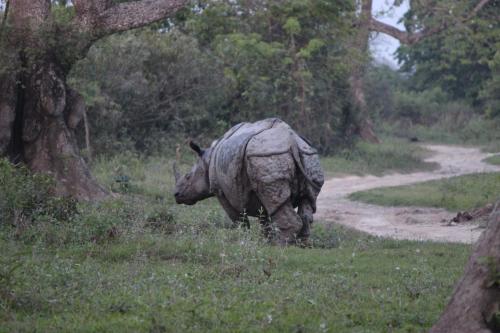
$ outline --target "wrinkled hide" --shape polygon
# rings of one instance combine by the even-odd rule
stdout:
[[[316,199],[324,182],[324,178],[317,153],[310,145],[281,120],[273,118],[253,123],[242,123],[235,126],[220,139],[214,142],[209,149],[203,150],[191,142],[190,147],[198,154],[199,158],[189,174],[179,177],[174,165],[176,179],[175,198],[178,203],[193,204],[200,200],[215,195],[229,216],[234,221],[240,220],[243,212],[248,216],[269,217],[277,224],[280,231],[278,237],[279,244],[289,244],[298,240],[306,242],[316,207]],[[266,230],[269,221],[265,219],[261,221]]]
[[[285,123],[278,119],[268,119],[253,123],[242,123],[235,126],[222,137],[212,148],[212,153],[209,170],[210,190],[218,197],[224,196],[235,210],[240,212],[244,210],[253,216],[253,210],[261,208],[250,206],[260,205],[265,208],[268,214],[272,215],[277,208],[289,198],[277,188],[275,193],[270,196],[274,199],[270,202],[260,202],[256,196],[261,182],[273,183],[281,179],[286,179],[292,187],[294,193],[290,193],[294,200],[294,206],[298,205],[298,200],[302,197],[307,197],[315,210],[316,199],[324,180],[316,150],[311,147]],[[297,168],[297,164],[301,164],[306,175],[302,174],[301,170]],[[308,182],[305,176],[313,182]]]

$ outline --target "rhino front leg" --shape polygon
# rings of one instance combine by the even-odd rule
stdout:
[[[296,243],[298,234],[302,228],[302,222],[299,216],[295,211],[290,201],[288,201],[278,209],[272,216],[272,220],[277,226],[279,230],[278,235],[278,243],[281,245],[291,245]]]
[[[310,229],[313,222],[313,209],[311,205],[308,200],[303,200],[299,205],[298,210],[298,214],[302,221],[302,227],[297,237],[301,243],[307,245],[307,242],[310,235]]]
[[[264,210],[261,214],[260,212],[258,217],[261,227],[261,231],[263,236],[268,239],[271,239],[273,235],[272,234],[273,229],[271,223],[270,219],[268,215]]]
[[[237,227],[241,225],[249,229],[250,227],[250,223],[248,217],[245,213],[241,213],[233,208],[227,199],[222,195],[218,196],[217,195],[217,199],[232,222],[234,227]]]

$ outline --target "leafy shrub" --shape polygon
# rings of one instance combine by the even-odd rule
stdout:
[[[6,159],[0,159],[0,223],[10,224],[21,227],[38,219],[57,221],[69,220],[76,212],[76,203],[73,199],[58,197],[53,195],[53,180],[46,175],[30,173],[26,167],[22,166],[14,166]]]

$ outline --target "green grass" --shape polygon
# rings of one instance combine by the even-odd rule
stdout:
[[[36,217],[34,223],[13,227],[7,223],[0,223],[0,332],[285,332],[424,332],[433,324],[443,309],[470,253],[470,247],[463,245],[389,240],[371,237],[345,228],[316,224],[313,229],[313,249],[281,248],[267,245],[261,237],[255,223],[250,230],[228,228],[229,222],[215,200],[210,199],[191,207],[175,205],[170,194],[172,179],[168,160],[159,158],[143,160],[134,156],[99,161],[95,167],[95,173],[101,182],[121,193],[120,197],[96,204],[79,204],[77,213],[68,220],[51,221]]]
[[[378,131],[388,136],[405,138],[416,137],[421,141],[443,144],[452,144],[482,147],[484,151],[495,153],[500,151],[500,120],[479,116],[449,115],[443,114],[443,116],[430,126],[426,126],[403,121],[391,123],[386,122],[379,125]]]
[[[407,173],[424,170],[432,170],[438,166],[434,163],[423,162],[423,159],[430,153],[416,144],[408,142],[408,140],[398,139],[383,138],[381,144],[372,144],[363,142],[359,142],[353,149],[344,151],[336,155],[322,158],[321,164],[327,175],[331,177],[340,175],[351,174],[363,175],[368,174],[381,175],[386,173],[397,172]]]
[[[500,173],[482,173],[478,174],[468,175],[420,183],[413,185],[379,188],[366,191],[357,192],[350,195],[351,199],[379,205],[390,206],[416,206],[441,207],[453,211],[460,211],[472,209],[498,200],[500,193]]]
[[[500,155],[495,155],[485,159],[484,161],[491,164],[496,165],[500,165]]]

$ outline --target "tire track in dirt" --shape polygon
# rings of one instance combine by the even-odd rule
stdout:
[[[451,219],[456,213],[442,209],[423,207],[386,207],[352,201],[347,198],[351,193],[375,188],[404,185],[474,173],[500,171],[500,166],[491,165],[481,161],[494,154],[484,153],[477,148],[443,145],[422,145],[434,154],[425,160],[438,163],[441,167],[436,170],[406,174],[391,174],[380,177],[374,176],[352,176],[333,178],[326,181],[318,198],[316,218],[324,223],[338,223],[373,235],[398,239],[425,240],[445,242],[471,243],[477,240],[482,230],[472,223],[466,223],[450,226],[440,221]]]

